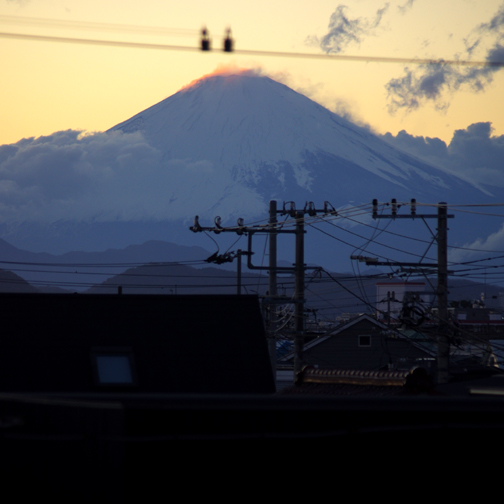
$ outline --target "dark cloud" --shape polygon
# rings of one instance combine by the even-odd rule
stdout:
[[[398,7],[399,12],[403,15],[410,9],[411,9],[415,0],[407,0],[407,2],[403,5]]]
[[[311,36],[306,39],[306,44],[318,46],[327,53],[338,53],[344,50],[346,46],[352,43],[359,44],[365,36],[372,34],[374,29],[378,27],[381,21],[383,16],[387,11],[390,3],[386,3],[383,8],[379,9],[376,13],[374,19],[360,17],[351,20],[346,14],[348,7],[344,5],[339,5],[331,15],[328,27],[328,33],[321,38],[315,36]]]
[[[479,25],[478,30],[481,32],[489,31],[487,32],[497,32],[501,31],[501,30],[504,25],[504,3],[499,10],[492,18],[488,23],[483,23]]]
[[[405,108],[410,111],[416,109],[426,100],[432,100],[439,110],[446,109],[449,104],[441,101],[442,93],[446,87],[452,87],[455,83],[453,79],[454,75],[454,71],[452,67],[444,65],[438,65],[434,66],[423,66],[416,70],[411,70],[406,66],[403,77],[391,79],[386,85],[389,101],[389,109],[390,113],[394,113],[398,108]]]
[[[256,195],[245,188],[233,189],[233,181],[230,173],[223,170],[217,170],[211,161],[163,160],[161,152],[148,144],[140,132],[130,133],[117,132],[85,134],[79,131],[69,130],[42,137],[25,139],[12,145],[0,145],[0,223],[31,222],[52,222],[60,220],[89,221],[93,220],[104,221],[174,220],[192,217],[195,207],[206,209],[205,205],[212,206],[226,194],[235,199],[235,206],[248,205],[255,207],[261,204]],[[210,184],[223,194],[210,194],[205,190]],[[195,179],[199,180],[202,191],[195,190]]]
[[[493,80],[494,74],[504,67],[490,64],[488,66],[460,67],[441,63],[434,65],[423,65],[413,70],[406,66],[402,77],[391,79],[385,86],[388,94],[389,104],[389,112],[393,114],[399,109],[410,111],[414,110],[423,104],[430,102],[439,110],[446,110],[449,105],[447,96],[463,87],[474,92],[482,92]],[[466,49],[464,57],[469,59],[480,50],[484,51],[483,59],[489,63],[504,62],[504,6],[502,6],[489,22],[478,25],[464,41]]]
[[[491,122],[480,122],[471,125],[463,130],[456,130],[449,144],[437,138],[417,137],[410,135],[403,130],[394,137],[389,132],[381,137],[394,146],[458,175],[479,185],[483,185],[491,192],[493,187],[504,187],[504,172],[502,164],[504,157],[504,135],[498,136],[492,136]]]

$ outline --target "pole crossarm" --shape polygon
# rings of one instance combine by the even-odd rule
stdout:
[[[412,199],[407,203],[403,203],[397,202],[397,199],[392,199],[390,203],[388,202],[381,204],[386,206],[390,206],[391,214],[378,214],[378,208],[379,204],[377,199],[373,199],[372,204],[372,219],[413,219],[417,218],[422,219],[438,219],[438,214],[417,214],[417,204],[416,199]],[[397,213],[401,206],[410,206],[410,215]],[[454,218],[453,214],[445,215],[444,218]]]
[[[400,267],[402,272],[402,268],[406,267],[415,268],[418,270],[438,270],[438,263],[431,263],[411,262],[389,261],[380,261],[376,258],[369,257],[356,255],[353,255],[349,257],[352,260],[358,260],[359,262],[363,262],[368,266],[379,266]],[[452,274],[452,271],[448,272]],[[414,270],[408,270],[411,271],[416,271]]]
[[[193,225],[189,229],[195,233],[207,231],[216,233],[231,232],[248,236],[248,258],[247,265],[249,269],[262,270],[268,270],[270,277],[268,298],[271,304],[277,304],[274,300],[276,296],[276,272],[293,272],[295,277],[295,288],[294,299],[290,301],[294,306],[294,319],[295,323],[294,342],[294,376],[301,372],[303,363],[303,347],[305,334],[304,287],[305,273],[307,269],[319,269],[318,266],[307,266],[304,262],[304,256],[305,214],[313,217],[321,213],[327,215],[337,216],[339,212],[326,200],[322,209],[316,209],[314,202],[307,202],[303,209],[296,209],[294,201],[284,202],[282,210],[278,210],[276,200],[271,200],[270,205],[270,216],[268,224],[256,226],[245,226],[242,218],[237,219],[237,226],[227,227],[221,226],[221,216],[214,217],[214,226],[207,227],[199,225],[199,216],[195,216]],[[296,238],[295,253],[295,264],[291,267],[279,267],[276,263],[276,239],[278,234],[294,234]],[[252,261],[252,240],[254,234],[264,234],[269,235],[270,245],[270,261],[269,266],[253,266]],[[274,372],[276,368],[276,356],[275,337],[277,320],[276,314],[272,314],[270,309],[269,322],[270,344],[269,344],[272,367]],[[283,229],[279,227],[276,217],[278,215],[290,215],[295,221],[295,229]],[[227,260],[231,257],[219,257],[216,252],[215,256],[222,260]]]

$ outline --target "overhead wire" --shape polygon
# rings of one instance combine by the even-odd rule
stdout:
[[[247,49],[233,49],[232,53],[245,56],[260,56],[305,59],[314,59],[328,61],[346,61],[407,64],[447,66],[492,67],[504,67],[504,62],[498,61],[489,61],[415,58],[407,57],[371,56],[348,55],[324,53],[311,53]],[[22,33],[0,32],[0,38],[6,38],[20,40],[40,41],[114,47],[194,52],[202,50],[197,46],[186,46],[170,44],[161,44],[113,40],[41,35]]]
[[[322,220],[327,221],[341,217],[342,217],[356,224],[366,227],[374,228],[375,227],[360,220],[357,220],[341,212],[335,217],[331,216],[327,216]],[[497,250],[479,249],[472,247],[466,247],[451,245],[447,245],[449,249],[460,250],[464,250],[474,252],[497,253],[502,253],[504,250]],[[384,233],[396,236],[398,236],[405,239],[425,243],[430,243],[426,240],[397,233],[388,230]],[[486,204],[448,205],[449,208],[466,206],[471,207],[498,206],[504,206],[504,203],[496,203],[494,204]],[[467,213],[471,213],[479,215],[489,216],[504,217],[504,214],[488,214],[477,212],[473,212],[467,211]],[[439,207],[439,204],[429,204],[417,202],[417,206]],[[411,202],[400,202],[397,206],[402,206],[409,205]],[[462,211],[462,210],[455,208],[456,211]]]
[[[14,16],[0,15],[0,23],[13,24],[19,24],[40,27],[66,29],[77,29],[91,31],[109,31],[114,32],[137,33],[149,35],[155,34],[160,35],[190,36],[191,37],[199,36],[202,31],[195,29],[185,29],[154,26],[145,26],[95,22],[88,22],[69,20],[64,20],[18,16]]]
[[[379,226],[379,221],[377,221],[372,233],[371,237],[367,240],[365,244],[355,249],[352,253],[352,255],[356,255],[357,250],[364,252],[369,244],[373,242],[376,236],[377,231]],[[359,288],[361,295],[368,301],[369,301],[364,288],[362,282],[359,282]],[[356,266],[359,278],[361,276],[360,267],[360,263],[357,261]],[[388,221],[385,227],[381,229],[377,236],[378,236],[389,226],[391,221]],[[354,261],[351,261],[352,269],[355,275]],[[343,216],[343,218],[348,218],[347,216]],[[355,222],[354,219],[349,219],[351,220]],[[384,209],[382,206],[382,213]]]
[[[487,351],[489,342],[478,337],[472,333],[464,330],[461,331],[459,327],[455,326],[455,324],[449,320],[445,322],[447,322],[452,328],[464,333],[468,338],[471,338],[471,344],[483,351]],[[366,300],[363,299],[353,292],[347,289],[339,282],[328,272],[324,270],[332,279],[351,294],[362,302],[366,304]],[[395,332],[402,335],[402,333],[394,328],[390,328]],[[376,308],[370,305],[368,306],[376,311],[381,311]],[[504,350],[504,343],[501,348]],[[438,323],[440,320],[438,317]],[[479,343],[477,342],[479,338]]]

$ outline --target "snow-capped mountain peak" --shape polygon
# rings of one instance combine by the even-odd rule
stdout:
[[[216,74],[200,79],[168,98],[112,128],[126,132],[141,131],[149,142],[161,151],[165,160],[185,160],[211,162],[214,169],[228,173],[233,184],[243,184],[254,189],[267,199],[296,191],[314,193],[327,185],[347,177],[348,170],[352,170],[355,178],[371,176],[404,190],[420,190],[425,193],[449,190],[460,184],[469,185],[452,176],[397,150],[365,129],[357,126],[286,86],[252,71],[243,71],[238,73]],[[273,192],[267,190],[267,186],[276,188]]]

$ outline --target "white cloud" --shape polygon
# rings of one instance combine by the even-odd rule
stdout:
[[[500,251],[504,250],[504,224],[502,224],[500,228],[496,232],[492,233],[486,238],[480,237],[473,241],[464,244],[458,249],[452,249],[449,254],[449,260],[455,262],[469,261],[476,257],[481,258],[482,254],[489,253],[494,256]],[[492,262],[485,263],[483,265],[492,266]]]
[[[193,214],[213,210],[221,211],[223,219],[229,216],[228,208],[250,208],[261,211],[263,203],[253,190],[235,184],[229,171],[220,169],[209,161],[163,160],[161,152],[148,144],[140,132],[132,133],[117,132],[85,134],[79,131],[70,130],[57,132],[49,136],[22,140],[15,144],[0,146],[0,223],[33,222],[47,223],[59,220],[90,221],[174,220],[192,218]],[[226,196],[226,209],[217,203]]]

